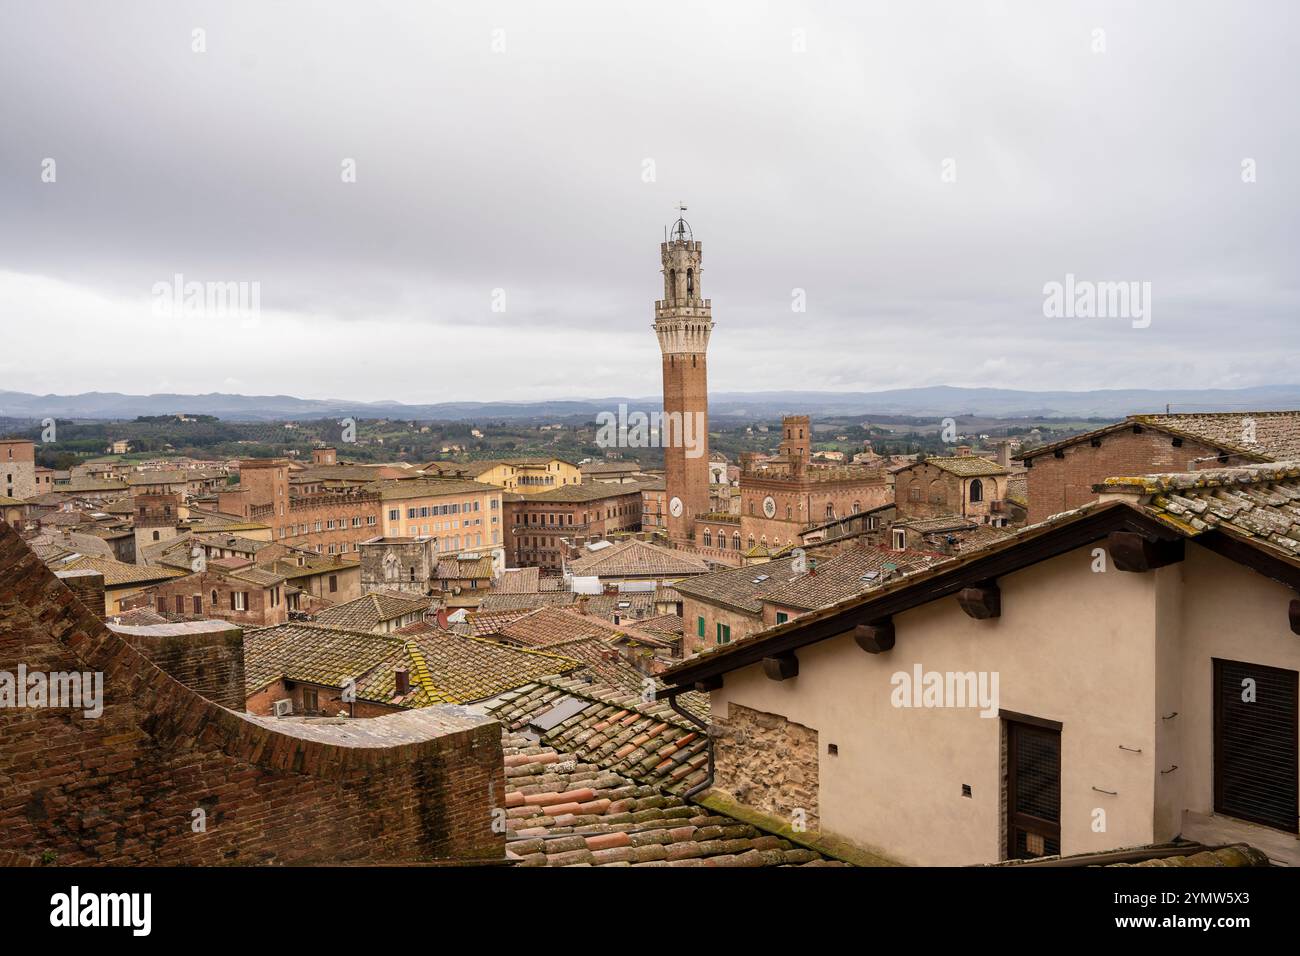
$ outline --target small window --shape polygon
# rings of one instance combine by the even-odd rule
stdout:
[[[786,623],[789,619],[788,613],[784,612],[776,612],[776,624],[781,624]]]
[[[697,620],[697,635],[702,638],[705,636],[706,624],[704,616],[699,616]]]
[[[730,626],[719,622],[717,625],[716,640],[716,644],[726,644],[730,642]]]

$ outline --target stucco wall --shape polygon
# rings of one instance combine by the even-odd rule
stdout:
[[[1166,723],[1176,726],[1181,748],[1163,766],[1178,763],[1180,770],[1167,776],[1169,788],[1181,788],[1182,806],[1197,813],[1211,813],[1213,808],[1213,657],[1300,671],[1300,637],[1290,632],[1287,613],[1289,601],[1297,596],[1288,588],[1203,549],[1190,548],[1181,569],[1186,586],[1181,629],[1181,694],[1169,704],[1180,716]]]
[[[758,665],[727,674],[723,688],[712,695],[715,718],[726,718],[730,702],[788,718],[818,733],[820,767],[819,810],[823,829],[905,863],[937,865],[971,864],[1002,859],[1001,720],[979,716],[978,709],[894,708],[890,676],[920,663],[924,671],[997,671],[1000,708],[1062,722],[1061,852],[1074,853],[1152,841],[1155,767],[1155,592],[1165,569],[1148,574],[1093,573],[1091,546],[1002,578],[1002,618],[974,621],[950,597],[895,616],[897,646],[887,654],[867,655],[845,634],[799,651],[799,677],[779,683],[766,678]],[[1106,810],[1106,833],[1093,832],[1094,808]],[[971,785],[971,797],[962,797],[962,784]]]

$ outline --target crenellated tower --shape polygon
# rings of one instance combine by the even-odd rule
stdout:
[[[655,330],[661,350],[663,371],[664,424],[660,437],[665,449],[666,490],[668,498],[667,527],[671,538],[684,543],[693,533],[695,516],[709,511],[707,350],[713,325],[710,300],[702,297],[702,249],[684,218],[678,218],[660,248],[664,298],[655,302]]]

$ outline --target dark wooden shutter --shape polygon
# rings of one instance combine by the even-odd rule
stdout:
[[[1214,663],[1215,710],[1214,715],[1215,774],[1215,812],[1291,832],[1297,833],[1298,800],[1297,783],[1297,693],[1300,682],[1298,672],[1254,664],[1216,659]],[[1244,681],[1254,681],[1254,700],[1243,700]]]

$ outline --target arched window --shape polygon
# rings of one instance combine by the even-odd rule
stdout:
[[[852,505],[852,513],[856,514],[861,511],[861,506],[859,501],[854,501]]]
[[[749,549],[753,549],[755,543],[755,539],[751,534],[748,538],[748,545]]]
[[[787,520],[792,520],[792,506],[787,503],[786,510],[786,516]]]
[[[978,479],[972,479],[970,486],[970,501],[973,503],[983,501],[983,489],[982,482]]]
[[[734,550],[739,551],[741,550],[741,537],[738,531],[733,534],[733,544]]]
[[[712,537],[710,529],[706,528],[703,533],[703,545],[706,547],[712,547]]]
[[[688,268],[687,273],[687,291],[688,297],[694,297],[694,283],[693,268]]]
[[[834,519],[835,515],[834,511],[834,507],[832,503],[828,503],[826,506],[826,519]]]

